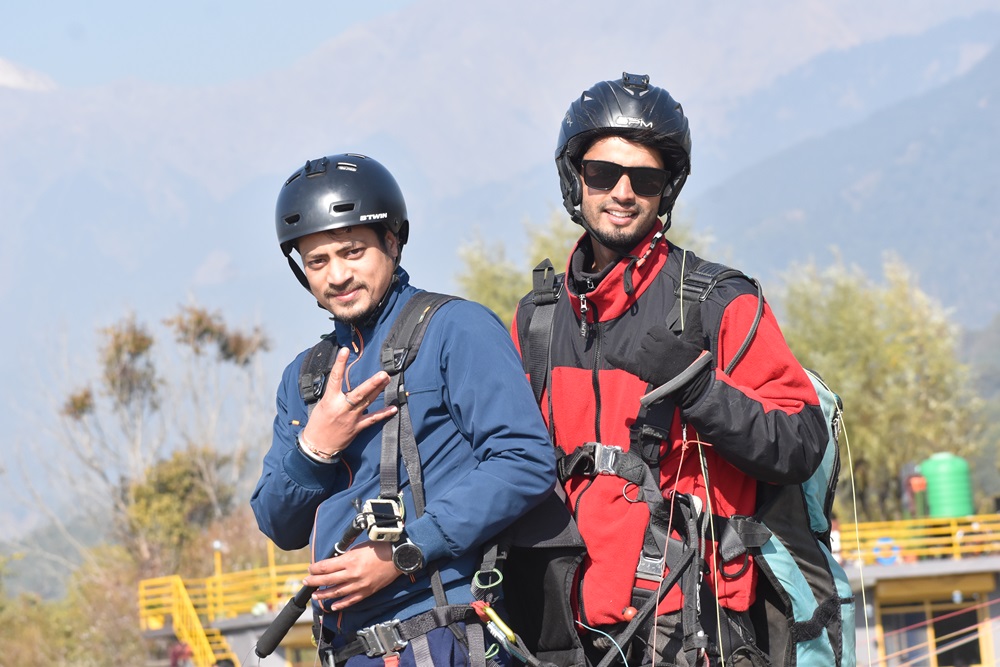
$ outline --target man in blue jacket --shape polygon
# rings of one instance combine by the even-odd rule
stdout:
[[[404,466],[400,463],[403,532],[394,542],[373,540],[365,533],[346,554],[328,557],[358,513],[358,504],[380,497],[382,426],[399,408],[384,403],[383,390],[390,380],[381,367],[380,348],[405,303],[417,293],[398,261],[409,230],[405,202],[393,175],[374,159],[354,154],[342,154],[309,161],[286,181],[277,200],[276,225],[281,248],[298,279],[333,317],[337,351],[322,396],[310,412],[299,388],[305,351],[286,367],[278,392],[272,446],[264,458],[263,472],[250,501],[261,530],[287,551],[311,545],[313,563],[303,584],[318,588],[313,598],[322,655],[338,665],[386,665],[465,664],[470,660],[467,637],[483,631],[461,623],[433,627],[417,640],[396,642],[398,622],[418,618],[433,626],[441,600],[435,600],[431,573],[437,572],[449,606],[473,602],[470,586],[480,564],[482,545],[546,497],[554,486],[554,453],[517,355],[506,329],[492,312],[473,302],[456,300],[445,303],[431,320],[418,354],[405,374],[405,393],[423,474],[424,512],[418,516]],[[301,258],[301,268],[290,253],[294,248]]]

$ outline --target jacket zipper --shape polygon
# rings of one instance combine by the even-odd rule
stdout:
[[[595,442],[602,442],[601,435],[601,407],[602,407],[599,377],[599,372],[601,357],[602,329],[600,323],[596,322],[593,328],[595,335],[594,360],[592,371],[592,382],[595,400]]]

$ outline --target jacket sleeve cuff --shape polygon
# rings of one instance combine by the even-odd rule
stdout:
[[[317,490],[329,488],[338,475],[341,465],[337,464],[321,463],[312,460],[296,447],[289,448],[283,459],[282,466],[289,479],[304,488]]]
[[[450,546],[445,536],[430,515],[425,514],[418,519],[406,523],[405,530],[406,536],[419,547],[424,556],[424,562],[429,563],[440,558],[454,558],[457,554]]]

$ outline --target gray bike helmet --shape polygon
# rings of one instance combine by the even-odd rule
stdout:
[[[286,180],[277,199],[275,215],[277,235],[281,249],[298,280],[309,290],[309,285],[303,271],[291,256],[297,240],[312,233],[359,225],[381,225],[398,237],[400,249],[407,242],[409,226],[404,198],[396,181],[390,172],[377,161],[365,155],[346,153],[309,160]]]
[[[606,136],[617,135],[652,147],[662,152],[665,168],[672,174],[661,196],[658,215],[662,216],[670,211],[690,171],[691,140],[688,121],[681,106],[666,90],[649,84],[649,76],[624,73],[621,79],[597,83],[571,104],[561,125],[555,156],[565,208],[577,224],[584,224],[580,206],[582,199],[582,184],[579,170],[582,156],[593,142]],[[665,224],[669,227],[669,216]]]

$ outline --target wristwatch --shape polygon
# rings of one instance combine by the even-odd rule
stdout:
[[[394,566],[400,571],[405,574],[412,574],[422,568],[424,564],[423,554],[419,547],[407,538],[404,541],[398,542],[393,546],[392,559]]]

